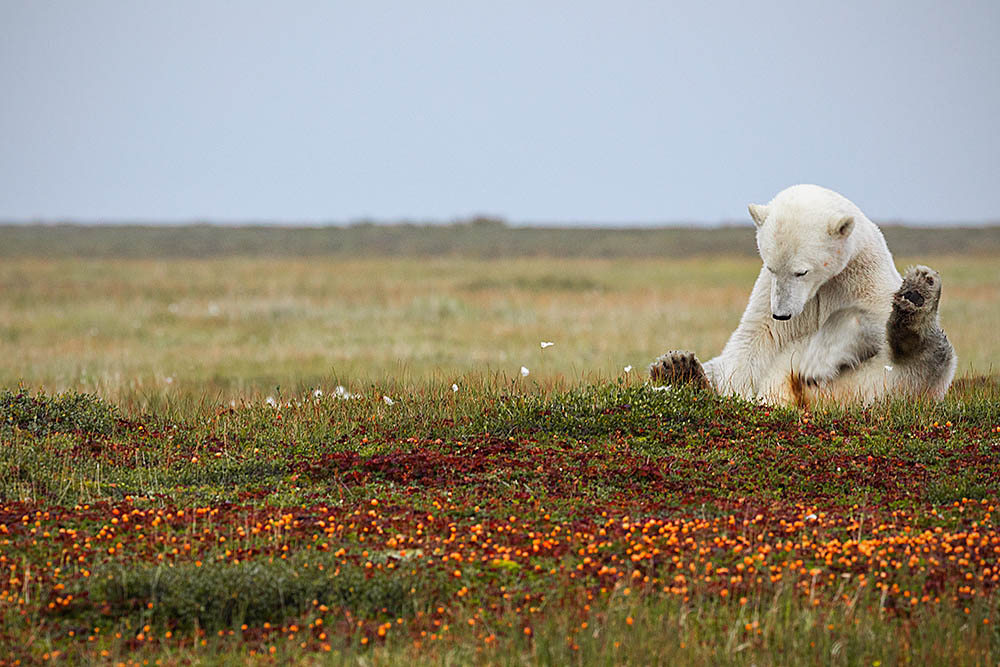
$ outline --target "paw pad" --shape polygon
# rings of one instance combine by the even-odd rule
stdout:
[[[924,296],[918,292],[914,290],[909,290],[902,293],[900,297],[912,303],[916,306],[919,307],[923,305],[925,301]]]
[[[940,284],[940,277],[936,271],[925,266],[915,266],[909,268],[904,275],[902,285],[895,295],[894,304],[897,309],[902,311],[929,310],[936,310],[936,301]]]

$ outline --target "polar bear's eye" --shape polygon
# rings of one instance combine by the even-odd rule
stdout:
[[[804,270],[804,271],[795,272],[793,275],[796,277],[801,277],[805,276],[808,272],[808,270]]]

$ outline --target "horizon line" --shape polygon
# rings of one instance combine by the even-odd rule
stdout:
[[[492,225],[512,229],[561,229],[645,230],[666,229],[714,229],[748,227],[753,225],[751,220],[687,221],[622,221],[618,222],[577,220],[517,221],[489,215],[473,215],[468,217],[443,220],[437,219],[385,219],[361,218],[344,221],[332,220],[228,219],[223,218],[145,219],[112,218],[108,219],[62,218],[0,219],[0,227],[133,227],[166,228],[201,227],[280,229],[313,229],[332,228],[343,229],[365,226],[388,227],[445,227],[483,225]],[[963,220],[943,221],[888,218],[873,220],[878,226],[925,228],[945,227],[952,228],[984,228],[1000,226],[1000,218],[975,221]]]

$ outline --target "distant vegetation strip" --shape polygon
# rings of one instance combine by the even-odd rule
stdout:
[[[684,228],[573,228],[511,227],[499,220],[477,220],[469,222],[445,225],[396,224],[392,225],[359,224],[345,227],[216,226],[212,225],[160,226],[127,225],[0,225],[0,257],[169,258],[198,258],[242,256],[308,257],[313,256],[458,256],[478,258],[539,256],[611,258],[626,257],[680,257],[722,254],[752,256],[757,254],[752,227]],[[1000,253],[1000,225],[986,227],[944,228],[889,226],[882,227],[890,247],[897,256],[922,256],[934,254],[981,255]]]

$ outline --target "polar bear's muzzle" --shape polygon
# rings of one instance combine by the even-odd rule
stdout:
[[[783,321],[791,319],[802,312],[806,303],[812,295],[814,282],[810,280],[791,276],[772,276],[770,303],[773,320]]]

